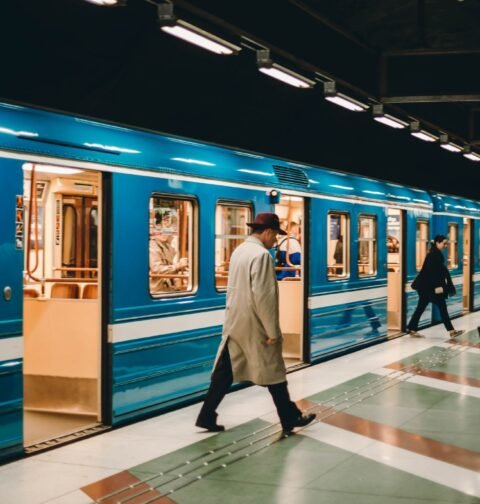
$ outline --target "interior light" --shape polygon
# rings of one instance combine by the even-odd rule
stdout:
[[[439,138],[433,134],[426,131],[420,128],[420,122],[415,120],[410,123],[410,131],[411,135],[424,141],[430,142],[434,142]]]
[[[188,42],[220,55],[230,55],[239,52],[242,48],[234,44],[212,34],[176,17],[173,8],[173,4],[158,4],[158,15],[162,31]]]
[[[441,134],[440,137],[440,147],[451,152],[458,153],[462,151],[462,148],[458,145],[454,143],[450,142],[447,134]]]
[[[351,111],[360,112],[366,111],[369,106],[344,94],[336,91],[335,82],[329,81],[324,83],[324,87],[325,99]]]
[[[205,166],[217,166],[213,163],[201,160],[186,158],[175,157],[170,160],[182,162],[190,164],[195,164]]]
[[[267,49],[257,50],[257,64],[259,71],[267,75],[297,88],[311,88],[315,85],[315,81],[309,79],[285,67],[273,62],[270,58],[270,51]]]
[[[376,104],[372,107],[374,119],[375,120],[393,128],[400,129],[407,127],[408,123],[400,119],[390,115],[384,113],[382,104]]]
[[[468,159],[476,162],[480,161],[480,155],[475,152],[472,152],[470,146],[465,146],[463,150],[463,156]]]
[[[41,165],[35,164],[35,171],[38,173],[42,173],[64,175],[71,175],[80,173],[84,170],[79,169],[64,167],[57,166],[53,165]],[[24,163],[22,167],[26,171],[32,171],[33,165],[32,163]]]

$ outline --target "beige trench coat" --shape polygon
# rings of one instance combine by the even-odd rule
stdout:
[[[221,344],[217,356],[217,360],[227,342],[232,365],[234,381],[250,381],[259,385],[267,385],[286,382],[286,370],[282,355],[282,336],[279,324],[278,287],[272,257],[261,241],[251,235],[232,254],[230,264],[227,291],[226,313]],[[269,345],[265,341],[269,338],[276,341]]]

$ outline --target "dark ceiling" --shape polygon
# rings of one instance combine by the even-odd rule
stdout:
[[[254,52],[245,47],[237,57],[218,57],[167,35],[159,31],[155,6],[144,0],[130,0],[125,8],[98,7],[81,0],[1,0],[0,5],[0,41],[2,49],[0,98],[233,146],[399,182],[480,198],[480,165],[416,139],[404,131],[396,131],[373,122],[369,113],[353,114],[323,100],[320,84],[312,90],[297,90],[260,74],[256,69]],[[480,0],[241,0],[179,0],[173,2],[186,17],[215,32],[221,31],[239,39],[242,34],[268,47],[286,63],[311,76],[316,69],[335,78],[342,88],[384,102],[392,111],[423,120],[426,127],[445,131],[458,140],[474,144],[480,137],[480,29]]]

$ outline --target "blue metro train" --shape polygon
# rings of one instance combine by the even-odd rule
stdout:
[[[447,261],[458,294],[448,304],[453,317],[480,308],[480,203],[455,197],[176,137],[5,103],[0,104],[0,282],[0,456],[2,460],[150,415],[202,397],[208,385],[209,375],[221,334],[230,253],[247,235],[247,224],[256,212],[275,211],[290,234],[283,246],[287,252],[295,250],[301,261],[278,263],[281,323],[286,364],[293,369],[402,334],[417,301],[410,285],[425,257],[429,240],[437,233],[449,235]],[[427,311],[422,320],[423,326],[438,322],[438,314]]]

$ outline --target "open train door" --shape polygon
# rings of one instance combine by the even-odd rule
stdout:
[[[286,231],[288,235],[279,238],[276,250],[276,269],[279,291],[279,301],[280,327],[284,338],[283,347],[283,355],[287,368],[291,369],[304,364],[304,307],[306,287],[305,278],[304,228],[305,201],[303,197],[282,194],[280,200],[275,206],[275,211],[279,216],[282,228]]]
[[[22,409],[23,396],[22,383],[22,318],[23,302],[22,291],[23,245],[24,232],[23,225],[23,175],[20,161],[0,158],[0,323],[0,463],[23,452]]]
[[[25,213],[23,308],[23,438],[25,452],[30,453],[93,434],[103,429],[102,406],[102,301],[100,288],[102,276],[101,247],[102,173],[91,170],[85,170],[74,167],[23,162],[23,194]]]

